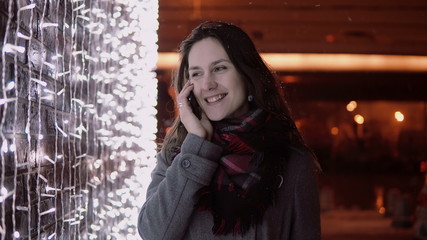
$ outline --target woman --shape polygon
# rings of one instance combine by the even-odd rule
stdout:
[[[162,150],[158,155],[158,163],[152,174],[152,181],[147,192],[147,200],[140,213],[138,223],[139,232],[144,240],[177,239],[263,239],[267,240],[284,239],[320,239],[320,227],[318,195],[315,174],[315,159],[303,142],[291,118],[287,107],[272,73],[265,65],[247,34],[234,25],[221,22],[205,22],[193,30],[187,39],[180,46],[181,62],[173,83],[178,93],[177,97],[179,116],[164,141]]]

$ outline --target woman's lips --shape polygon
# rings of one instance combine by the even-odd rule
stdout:
[[[227,94],[219,94],[214,96],[206,98],[205,97],[205,101],[208,103],[212,103],[217,102],[223,99]]]

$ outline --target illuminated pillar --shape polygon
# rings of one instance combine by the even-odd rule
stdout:
[[[157,80],[154,72],[157,56],[158,2],[129,0],[104,1],[100,0],[36,1],[27,5],[19,5],[28,1],[0,1],[0,7],[5,11],[0,13],[0,46],[1,50],[0,67],[1,78],[0,95],[0,165],[0,233],[1,239],[81,239],[138,239],[136,227],[138,211],[144,201],[150,172],[155,162],[155,151]]]

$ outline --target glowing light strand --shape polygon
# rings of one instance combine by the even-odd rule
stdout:
[[[77,42],[78,36],[75,36],[78,34],[77,27],[78,29],[77,20],[75,14],[73,10],[77,3],[72,1],[71,6],[71,26],[70,24],[71,32],[71,38],[70,45],[72,46],[71,59],[68,65],[71,72],[69,81],[63,81],[69,83],[69,95],[71,99],[69,113],[70,119],[73,118],[75,119],[69,127],[71,128],[75,127],[76,121],[78,121],[78,117],[77,113],[78,111],[77,107],[74,103],[73,99],[77,99],[76,94],[76,88],[78,84],[78,77],[77,79],[78,72],[81,67],[77,65],[78,61],[74,53],[78,48]],[[67,139],[68,149],[73,149],[67,153],[68,155],[69,162],[66,163],[65,167],[68,173],[68,179],[63,179],[70,188],[64,188],[64,190],[71,190],[66,194],[72,195],[74,191],[74,187],[77,180],[75,176],[75,172],[72,168],[72,163],[74,160],[76,155],[76,151],[75,147],[77,146],[75,139]],[[65,233],[75,234],[75,228],[70,224],[73,222],[67,222],[65,225]],[[67,197],[65,205],[70,206],[70,210],[76,207],[71,197]]]
[[[0,235],[2,240],[4,240],[6,235],[5,210],[5,206],[3,194],[3,189],[5,189],[4,181],[5,177],[5,167],[2,167],[1,172],[0,189],[2,190],[0,193],[1,214]],[[5,38],[3,44],[4,46],[2,52],[2,90],[3,88],[1,99],[7,99],[7,94],[5,90],[6,89],[5,85],[6,67],[6,55],[5,57],[6,52],[5,48],[7,43],[11,22],[11,16],[9,15],[6,26]],[[0,153],[1,162],[2,166],[5,166],[5,154],[3,150]],[[5,123],[5,119],[3,116],[0,123],[0,130],[2,129]],[[0,138],[4,143],[5,137],[3,131],[0,131]],[[11,12],[12,8],[12,3],[13,2],[9,1],[9,5],[8,11]],[[2,115],[6,113],[8,104],[5,104]]]
[[[58,93],[58,81],[60,81],[59,77],[65,75],[64,73],[58,73],[58,71],[64,71],[64,69],[60,69],[56,68],[54,75],[55,80],[54,83],[53,98],[53,102],[55,107],[54,118],[55,123],[58,121],[57,111],[58,101],[58,97],[63,93],[57,94],[65,89],[63,87]],[[58,153],[58,131],[55,131],[55,139],[54,148],[55,160],[51,159],[51,158],[45,154],[44,159],[53,164],[54,173],[53,174],[54,182],[52,186],[57,187],[58,183],[57,182],[57,166],[56,162]],[[52,58],[55,62],[56,66],[65,66],[59,63],[64,59],[63,55],[59,54],[59,40],[55,45],[55,56]],[[48,236],[48,240],[53,239],[57,235],[59,224],[57,220],[55,222],[54,232]],[[60,21],[59,16],[59,11],[56,11],[55,19],[58,23]],[[56,1],[56,9],[60,9],[60,1]],[[55,191],[54,195],[55,201],[59,193]],[[55,219],[59,219],[58,218],[58,214],[55,210]],[[60,33],[62,29],[58,29],[58,36]],[[61,208],[62,210],[62,205]]]
[[[28,95],[27,100],[28,104],[26,124],[26,137],[28,145],[28,149],[32,149],[31,124],[30,126],[31,120],[31,94]],[[28,209],[27,216],[27,231],[26,235],[29,236],[31,235],[31,222],[32,218],[31,214],[32,210],[31,202],[32,202],[30,193],[28,190],[27,197],[27,205]],[[19,9],[23,11],[28,10],[30,11],[30,22],[33,22],[34,18],[34,9],[36,6],[35,2],[29,5]],[[32,67],[33,66],[28,56],[27,64],[28,68],[28,75],[30,78],[33,72]],[[33,28],[29,28],[29,35],[28,46],[31,46],[33,41]],[[29,191],[31,188],[30,177],[27,177],[26,186]],[[30,173],[32,168],[31,164],[27,164],[27,172]],[[28,94],[31,91],[31,84],[28,84],[27,88]],[[29,161],[29,159],[26,160]]]
[[[46,184],[48,183],[48,180],[42,176],[41,170],[42,164],[42,159],[38,158],[36,159],[37,167],[37,180],[36,184],[37,194],[37,203],[38,219],[37,224],[38,236],[40,236],[42,227],[41,224],[42,223],[41,219],[43,215],[53,212],[55,212],[55,208],[52,208],[46,211],[41,212],[42,207],[42,192],[40,180],[45,180]],[[42,92],[41,87],[46,87],[48,83],[42,81],[44,64],[40,64],[39,65],[38,73],[39,79],[35,79],[31,78],[31,80],[38,83],[37,90],[40,94]],[[38,132],[39,137],[42,133],[41,107],[42,99],[35,99],[37,102],[37,106],[38,112],[37,116]],[[43,22],[45,18],[40,18],[40,28],[41,32],[40,37],[41,47],[44,43],[44,33],[43,28],[57,26],[57,24]],[[47,3],[44,1],[42,13],[42,16],[46,16],[46,11]],[[39,139],[36,144],[37,146],[37,151],[41,146],[41,138],[37,138]],[[44,63],[46,59],[43,56],[41,60]],[[29,107],[27,108],[31,108],[31,102],[28,103]]]
[[[63,84],[63,88],[57,93],[57,96],[62,96],[61,106],[64,106],[66,102],[65,92],[68,90],[67,85],[66,77],[71,78],[71,68],[66,64],[70,63],[63,57],[61,59],[61,65],[62,67],[61,72],[64,74],[58,76]],[[55,138],[56,142],[59,142],[59,147],[56,148],[55,153],[56,154],[55,158],[63,161],[65,153],[64,148],[64,144],[65,138],[61,137],[59,140],[60,132],[56,130],[55,134]],[[57,236],[63,236],[65,228],[64,227],[64,219],[66,215],[66,208],[61,200],[61,215],[62,217],[60,222],[58,222],[55,229],[57,233]],[[61,20],[64,23],[61,30],[62,38],[62,45],[67,46],[66,36],[66,32],[69,27],[67,20],[67,14],[64,14]],[[60,171],[60,181],[57,185],[61,188],[65,187],[64,186],[65,164],[62,164]],[[61,113],[59,119],[57,114],[55,114],[55,121],[65,122],[63,113],[62,115]],[[60,195],[61,199],[65,199],[65,194],[62,190],[61,192],[56,192],[57,196]],[[64,46],[60,55],[62,56],[66,56],[66,49]],[[68,4],[64,4],[64,12],[68,12]],[[65,159],[63,162],[65,163]]]

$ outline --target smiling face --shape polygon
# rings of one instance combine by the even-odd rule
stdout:
[[[218,121],[227,118],[233,118],[238,117],[249,111],[249,104],[247,100],[246,87],[242,77],[230,60],[227,54],[219,41],[213,38],[207,38],[195,43],[191,49],[188,56],[189,76],[190,81],[194,84],[193,92],[200,106],[207,116],[212,121]]]

